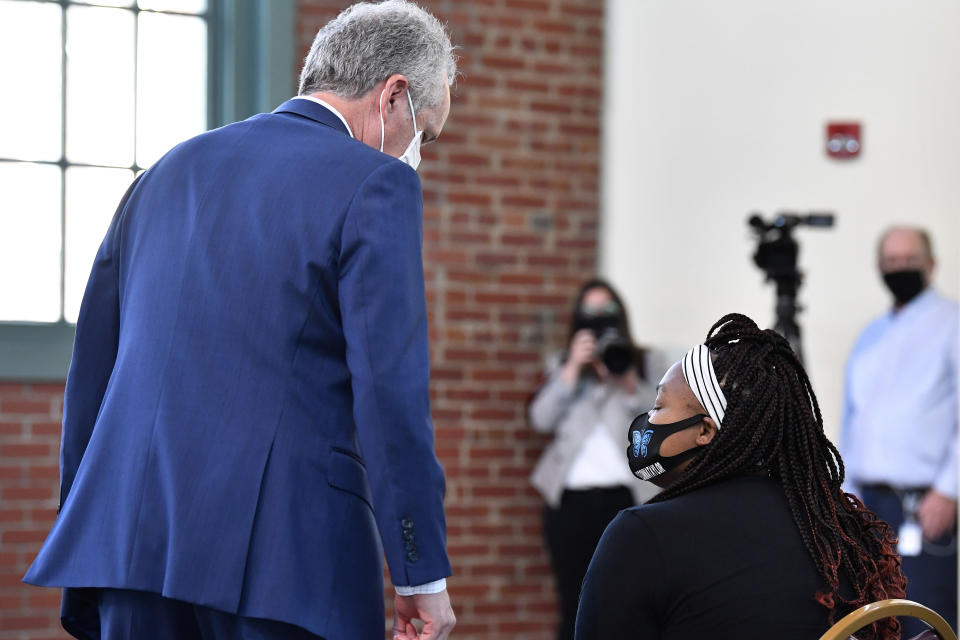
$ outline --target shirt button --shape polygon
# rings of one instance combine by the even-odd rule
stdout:
[[[414,524],[412,519],[410,518],[405,518],[401,521],[401,525],[403,529],[409,530],[413,528]]]

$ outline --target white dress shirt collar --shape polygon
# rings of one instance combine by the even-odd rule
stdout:
[[[297,99],[304,99],[312,101],[319,104],[329,110],[341,120],[351,138],[355,138],[350,127],[343,115],[335,108],[327,102],[323,100],[310,95],[300,95],[294,97]]]

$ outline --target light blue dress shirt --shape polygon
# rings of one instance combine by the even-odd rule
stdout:
[[[841,450],[847,473],[847,489],[853,491],[864,484],[883,483],[896,487],[932,487],[946,496],[957,498],[958,390],[958,329],[960,321],[957,304],[928,289],[897,312],[892,311],[874,320],[860,336],[847,364]]]

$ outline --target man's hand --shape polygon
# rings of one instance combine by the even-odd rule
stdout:
[[[957,518],[957,501],[941,494],[931,488],[924,496],[917,509],[917,518],[921,526],[925,540],[935,540],[956,528]]]
[[[410,596],[395,595],[394,609],[395,611],[393,628],[394,640],[447,640],[456,622],[455,616],[450,603],[448,592],[445,590],[435,594],[421,594]],[[424,622],[422,633],[418,634],[412,622],[415,618]]]

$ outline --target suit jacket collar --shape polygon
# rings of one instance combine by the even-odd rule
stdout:
[[[323,106],[313,101],[304,99],[292,98],[279,106],[273,113],[292,113],[310,119],[339,131],[346,135],[350,134],[339,117]]]

